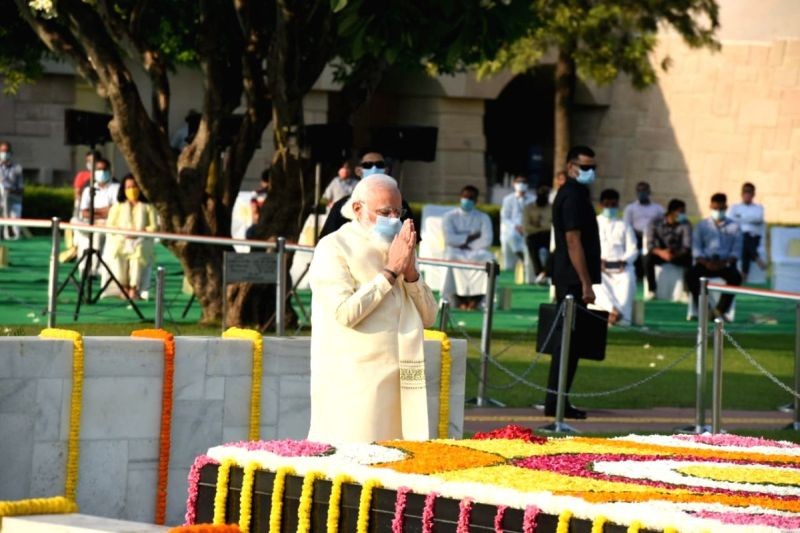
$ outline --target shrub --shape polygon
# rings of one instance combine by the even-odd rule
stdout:
[[[50,219],[53,217],[58,217],[63,221],[69,221],[72,215],[73,209],[73,187],[59,187],[40,185],[26,185],[23,194],[23,217],[35,219]]]

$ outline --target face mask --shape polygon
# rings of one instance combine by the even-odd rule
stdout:
[[[139,189],[125,189],[125,195],[127,199],[131,202],[135,202],[139,200],[140,193]]]
[[[688,216],[684,213],[679,213],[677,217],[677,222],[680,223],[684,223],[688,222]]]
[[[527,183],[514,183],[514,188],[515,192],[519,193],[523,193],[528,191],[528,187]]]
[[[402,223],[399,218],[394,218],[382,216],[377,216],[373,231],[375,233],[385,240],[390,241],[395,237],[402,227]]]
[[[583,170],[579,170],[579,173],[576,179],[580,184],[589,185],[595,181],[596,177],[594,169],[590,169],[585,171]]]
[[[475,201],[467,198],[461,198],[460,201],[460,205],[461,209],[468,212],[473,210],[475,207]]]
[[[103,184],[107,183],[110,179],[110,173],[106,170],[95,170],[94,177],[96,183]]]
[[[602,213],[603,215],[610,219],[614,219],[617,218],[619,209],[616,207],[604,207]]]
[[[86,164],[86,168],[90,173],[92,170],[92,166],[93,166],[91,162],[87,163]]]
[[[371,175],[377,174],[381,174],[385,173],[385,169],[375,167],[374,165],[372,168],[362,168],[362,177],[367,177]]]
[[[641,192],[637,192],[637,197],[640,203],[648,203],[649,201],[650,194],[649,192],[639,191]]]
[[[10,159],[10,153],[6,151],[2,151],[1,153],[0,151],[0,161],[6,161]]]
[[[722,209],[723,210],[711,210],[711,217],[716,221],[720,221],[724,219],[726,215],[726,210]]]

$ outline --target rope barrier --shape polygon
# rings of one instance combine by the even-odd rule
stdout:
[[[796,398],[800,399],[800,392],[794,390],[785,384],[778,378],[771,373],[765,368],[734,339],[730,334],[727,329],[723,329],[723,333],[725,337],[731,344],[746,360],[766,377],[786,392]]]

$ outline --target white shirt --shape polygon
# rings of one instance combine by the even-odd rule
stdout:
[[[448,248],[458,249],[465,244],[468,236],[475,233],[480,233],[480,237],[469,243],[469,251],[476,250],[486,250],[491,246],[493,237],[491,218],[487,214],[475,209],[465,211],[459,207],[444,214],[442,225],[444,234],[445,244]]]
[[[523,226],[524,206],[535,201],[536,197],[526,192],[523,196],[519,196],[515,193],[508,194],[503,200],[501,210],[501,223],[508,226],[512,229],[516,226]]]
[[[120,185],[113,182],[104,187],[95,186],[94,208],[97,209],[107,208],[116,203],[117,201],[118,190]],[[90,188],[86,187],[82,192],[80,204],[80,210],[89,209],[90,207]]]
[[[602,214],[597,217],[601,248],[601,258],[607,262],[618,262],[623,261],[631,265],[638,255],[638,251],[636,243],[636,237],[632,227],[621,219],[610,219]]]
[[[326,188],[323,194],[323,198],[324,198],[333,204],[342,198],[351,195],[354,188],[359,181],[357,178],[349,177],[351,178],[343,179],[337,176],[329,184]]]
[[[665,215],[665,209],[659,204],[652,202],[645,204],[636,201],[629,204],[625,207],[623,219],[625,223],[629,224],[636,232],[646,232],[648,225],[654,220]]]
[[[729,218],[736,222],[744,233],[748,233],[754,236],[764,236],[764,231],[765,227],[764,220],[764,209],[762,205],[754,203],[748,204],[740,203],[732,206],[727,214]]]

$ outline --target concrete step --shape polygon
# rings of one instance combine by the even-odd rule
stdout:
[[[54,514],[52,515],[38,515],[7,517],[0,519],[0,533],[97,533],[101,532],[114,533],[163,533],[169,530],[169,527],[137,522],[127,521],[94,516],[81,514]]]

